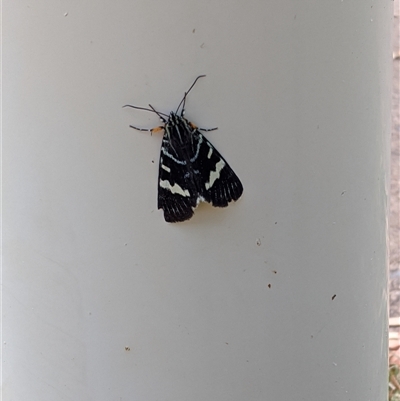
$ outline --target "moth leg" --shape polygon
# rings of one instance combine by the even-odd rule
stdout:
[[[157,127],[156,127],[150,130],[152,134],[155,133],[161,133],[159,132],[164,131],[164,126],[159,126]]]
[[[189,125],[190,125],[192,129],[196,130],[196,129],[206,132],[213,131],[218,129],[218,127],[212,128],[201,128],[197,127],[194,123],[190,122],[189,121]]]
[[[129,125],[129,127],[139,131],[151,131],[151,129],[139,128],[132,125]]]
[[[218,127],[214,127],[216,128],[197,128],[200,130],[206,132],[217,130],[218,130]]]
[[[139,131],[142,131],[151,132],[151,134],[155,133],[159,133],[159,132],[164,130],[164,126],[159,126],[151,129],[139,128],[132,125],[130,125],[130,127]]]

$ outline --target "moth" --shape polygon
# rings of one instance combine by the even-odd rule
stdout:
[[[130,105],[122,106],[152,112],[158,115],[164,125],[149,129],[129,125],[133,129],[141,131],[148,131],[152,133],[164,132],[162,142],[160,154],[158,184],[158,209],[163,209],[165,222],[182,222],[190,219],[193,215],[196,208],[200,202],[207,202],[216,207],[227,207],[229,202],[238,200],[243,192],[242,183],[227,162],[215,148],[204,136],[201,131],[212,131],[218,128],[205,129],[198,127],[184,117],[186,100],[187,96],[199,79],[206,76],[200,74],[185,93],[175,112],[171,111],[169,115],[159,112],[151,105],[147,108]]]

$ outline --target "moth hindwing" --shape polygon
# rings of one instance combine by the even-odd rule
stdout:
[[[217,129],[206,129],[198,128],[184,117],[186,97],[199,78],[206,76],[201,74],[193,83],[180,102],[176,110],[168,115],[157,111],[150,105],[146,108],[129,105],[123,106],[154,112],[160,117],[163,125],[152,129],[139,128],[132,125],[129,127],[142,131],[158,132],[164,130],[160,155],[158,191],[158,209],[163,209],[164,217],[167,222],[181,222],[191,218],[197,205],[202,201],[210,203],[217,207],[227,207],[229,202],[238,200],[242,194],[243,190],[242,183],[227,162],[215,148],[204,136],[200,131],[209,131]]]

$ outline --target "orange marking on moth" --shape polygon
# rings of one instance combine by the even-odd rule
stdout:
[[[194,130],[198,128],[194,123],[190,122],[189,123],[190,127],[194,129]]]
[[[159,126],[157,127],[156,127],[152,129],[151,128],[151,133],[158,133],[162,131],[164,131],[164,126]]]

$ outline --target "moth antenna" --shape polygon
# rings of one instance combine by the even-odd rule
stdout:
[[[186,98],[189,93],[192,89],[198,80],[199,79],[203,77],[206,77],[206,75],[201,75],[199,76],[198,76],[190,87],[184,94],[184,96],[178,106],[175,113],[176,115],[178,112],[180,107],[182,106],[182,110],[181,115],[183,115],[184,114]]]
[[[164,116],[168,118],[168,115],[163,113],[159,112],[156,110],[150,105],[149,104],[150,108],[151,109],[142,107],[130,105],[124,105],[123,108],[128,107],[134,108],[135,109],[147,111],[155,113],[160,117],[163,122],[167,121],[161,116]]]
[[[158,112],[153,106],[149,104],[150,109],[160,117],[161,121],[166,122],[166,120],[162,117],[164,116],[168,118],[169,116],[163,113]]]

